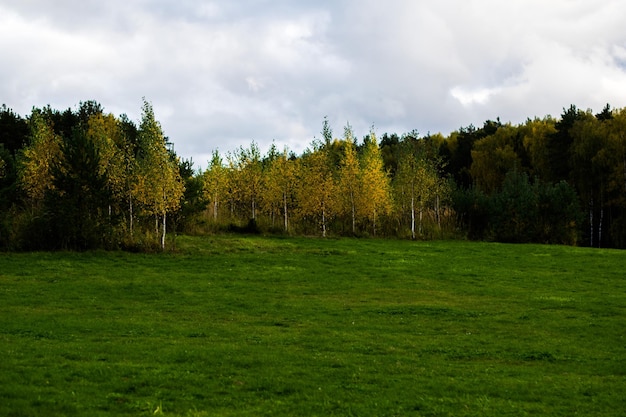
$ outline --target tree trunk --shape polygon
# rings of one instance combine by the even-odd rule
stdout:
[[[422,235],[422,228],[423,212],[423,208],[420,204],[419,215],[419,233],[421,237]]]
[[[129,195],[129,216],[130,214],[129,223],[129,228],[131,239],[133,235],[133,208],[132,195],[133,194]]]
[[[326,238],[326,224],[325,207],[323,207],[322,210],[322,237]]]
[[[373,235],[376,236],[376,210],[374,210],[373,215]]]
[[[415,226],[415,207],[414,196],[411,196],[411,227],[412,239],[414,240],[416,239]]]
[[[287,194],[285,193],[283,193],[283,201],[284,221],[284,229],[287,233],[288,229],[288,213],[287,198]]]
[[[166,227],[166,213],[163,213],[162,220],[162,226],[161,245],[161,249],[164,250],[165,248]]]

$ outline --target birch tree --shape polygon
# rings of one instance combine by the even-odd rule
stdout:
[[[602,234],[603,200],[602,170],[597,161],[597,154],[602,148],[605,135],[600,131],[601,123],[589,112],[580,112],[578,118],[568,132],[574,141],[568,151],[570,157],[569,166],[571,167],[570,178],[576,187],[581,199],[588,208],[589,240],[590,246],[598,245]]]
[[[321,229],[321,233],[323,237],[327,237],[328,220],[334,216],[337,194],[337,186],[333,177],[333,173],[330,167],[328,154],[325,149],[318,144],[314,144],[314,149],[303,156],[301,161],[302,165],[299,178],[299,187],[297,191],[298,214],[302,218],[311,218],[317,221]]]
[[[240,147],[235,154],[228,154],[229,168],[231,172],[230,184],[233,202],[246,207],[245,211],[249,213],[248,220],[257,221],[257,212],[261,195],[263,174],[261,160],[261,155],[257,144],[252,142],[249,148]]]
[[[227,197],[229,181],[228,180],[228,172],[218,151],[214,150],[208,167],[203,174],[203,191],[205,199],[210,202],[213,218],[217,223],[220,206]]]
[[[98,151],[99,157],[98,173],[106,179],[106,187],[110,192],[112,199],[108,205],[109,216],[111,216],[114,204],[120,203],[118,209],[120,209],[125,198],[125,191],[126,177],[129,173],[126,168],[123,150],[123,143],[122,132],[118,120],[111,114],[105,115],[100,112],[89,117],[87,129],[87,136],[95,145]]]
[[[380,215],[386,215],[390,213],[392,208],[390,180],[388,175],[384,169],[384,164],[382,156],[373,128],[365,144],[361,161],[362,201],[362,210],[364,217],[372,223],[373,227],[373,234],[376,235],[377,227],[377,220]]]
[[[284,231],[288,231],[289,227],[289,218],[292,205],[293,194],[296,187],[296,162],[289,159],[287,148],[285,148],[282,153],[275,153],[270,152],[271,157],[268,161],[269,165],[265,175],[264,200],[270,212],[278,211],[282,212],[283,227]]]
[[[340,200],[339,209],[341,214],[350,216],[351,220],[352,233],[356,234],[357,207],[360,203],[362,188],[361,172],[355,147],[352,129],[349,124],[344,129],[344,136],[343,143],[344,149],[338,173],[339,177],[338,185],[340,190],[339,196]]]
[[[34,110],[28,121],[31,130],[30,143],[23,151],[21,156],[20,177],[20,183],[31,203],[33,208],[40,206],[46,193],[54,188],[52,172],[52,165],[54,160],[60,158],[61,154],[60,148],[61,142],[61,138],[54,133],[52,127],[38,110]]]
[[[166,141],[160,124],[155,118],[152,105],[144,100],[142,111],[142,119],[139,131],[140,156],[139,161],[139,173],[137,187],[137,192],[139,200],[156,219],[161,218],[160,246],[164,250],[167,226],[167,213],[177,210],[180,206],[184,190],[184,186],[178,168],[178,164],[171,156],[166,146]]]
[[[410,143],[405,142],[398,163],[398,168],[395,179],[397,192],[398,197],[408,203],[408,208],[410,215],[410,227],[412,239],[416,239],[417,234],[422,234],[423,228],[423,219],[424,211],[437,195],[438,177],[437,171],[433,163],[429,160]],[[416,220],[418,223],[418,229],[416,234]]]

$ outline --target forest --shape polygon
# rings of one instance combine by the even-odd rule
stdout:
[[[264,153],[255,142],[225,154],[214,149],[206,170],[195,169],[192,160],[179,157],[156,117],[151,103],[144,99],[139,122],[108,113],[95,101],[82,102],[74,109],[33,108],[31,115],[21,116],[5,105],[0,108],[0,250],[65,250],[120,249],[134,251],[156,251],[176,247],[176,234],[257,233],[288,235],[377,237],[411,239],[466,239],[520,243],[530,242],[616,248],[626,248],[626,109],[613,109],[608,105],[598,114],[571,105],[558,117],[529,118],[522,124],[502,123],[499,119],[485,121],[482,127],[465,126],[449,134],[385,133],[377,137],[374,127],[359,140],[349,122],[336,137],[326,117],[322,122],[320,135],[300,155],[274,144]]]

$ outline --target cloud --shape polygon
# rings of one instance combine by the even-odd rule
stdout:
[[[89,99],[96,99],[109,111],[138,119],[143,96],[150,100],[168,136],[174,141],[178,153],[204,166],[214,148],[226,152],[256,141],[264,151],[273,140],[300,153],[320,133],[323,117],[327,115],[338,137],[349,121],[360,138],[374,125],[378,132],[449,132],[457,128],[499,117],[505,121],[522,122],[527,117],[559,114],[570,103],[599,110],[608,102],[617,107],[626,106],[626,34],[622,28],[626,5],[620,0],[591,3],[580,0],[508,0],[442,0],[435,2],[402,0],[278,1],[257,0],[196,2],[192,0],[84,1],[0,0],[0,51],[4,65],[0,68],[2,101],[22,114],[28,114],[32,106],[68,107]]]

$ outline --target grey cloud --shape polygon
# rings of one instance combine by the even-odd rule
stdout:
[[[5,64],[0,70],[3,80],[0,90],[1,99],[21,114],[48,103],[60,108],[76,105],[80,100],[95,99],[116,114],[124,112],[137,121],[142,96],[153,102],[157,117],[179,153],[205,166],[212,149],[219,148],[223,153],[256,140],[264,151],[273,141],[299,152],[320,132],[323,116],[328,116],[338,137],[349,120],[360,138],[374,125],[378,133],[389,131],[449,132],[459,127],[500,116],[505,121],[521,122],[527,117],[557,114],[570,104],[599,109],[607,102],[620,108],[626,95],[626,35],[622,28],[626,5],[619,0],[598,3],[532,0],[426,1],[392,0],[385,2],[371,0],[315,1],[261,0],[223,1],[162,0],[122,1],[0,1],[0,53]]]

